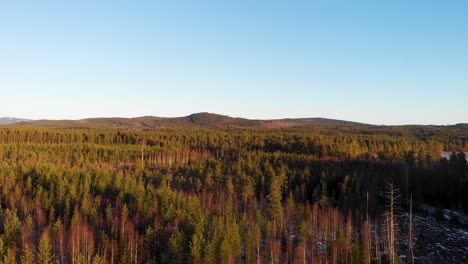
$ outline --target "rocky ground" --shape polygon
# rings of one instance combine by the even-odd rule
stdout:
[[[430,212],[420,210],[413,215],[414,245],[414,249],[415,263],[468,263],[468,226],[451,221],[446,219],[445,215],[437,220],[435,216]],[[408,236],[409,214],[402,214],[398,220],[400,229],[399,249],[400,247],[400,259],[404,260],[408,260],[408,241],[404,238]]]

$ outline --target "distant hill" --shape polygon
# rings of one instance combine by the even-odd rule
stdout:
[[[238,127],[286,128],[299,127],[316,127],[333,128],[329,131],[344,133],[359,134],[379,134],[391,136],[413,136],[423,140],[436,138],[441,139],[448,139],[452,138],[466,140],[468,131],[468,124],[464,123],[446,126],[430,125],[412,125],[390,126],[380,126],[348,121],[323,118],[292,118],[265,120],[258,120],[234,117],[210,113],[197,113],[182,117],[163,117],[147,116],[131,118],[122,118],[118,117],[108,118],[90,118],[78,120],[31,120],[4,118],[0,120],[4,120],[2,124],[25,127],[58,128],[107,128],[140,129],[175,128],[194,128],[198,127],[215,128]]]
[[[139,128],[143,129],[160,128],[181,128],[204,127],[266,127],[273,128],[292,127],[316,125],[353,126],[366,124],[354,122],[322,118],[309,118],[262,120],[254,120],[250,119],[233,117],[210,113],[198,113],[183,117],[177,117],[169,118],[150,116],[131,118],[92,118],[77,120],[46,120],[26,121],[14,123],[17,126],[55,128],[68,128],[89,127],[112,128]]]
[[[27,119],[16,118],[10,117],[1,117],[0,120],[0,125],[4,125],[13,124],[20,122],[27,121],[31,121]]]
[[[460,123],[453,126],[460,128],[468,129],[468,123]]]

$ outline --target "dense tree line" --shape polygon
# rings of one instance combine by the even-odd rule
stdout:
[[[320,128],[274,129],[163,129],[156,131],[144,131],[109,129],[52,129],[0,128],[0,263],[219,263],[249,263],[270,262],[309,263],[313,262],[356,263],[384,262],[394,259],[388,223],[386,185],[392,181],[401,191],[401,207],[405,208],[410,193],[416,202],[462,210],[468,210],[468,201],[462,192],[468,188],[468,166],[463,152],[454,153],[450,160],[440,158],[442,150],[465,150],[468,140],[466,135],[451,141],[449,149],[446,138],[420,138],[413,135],[393,135],[389,133],[367,133]]]

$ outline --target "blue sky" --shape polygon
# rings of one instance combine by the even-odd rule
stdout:
[[[250,118],[325,117],[381,124],[450,124],[468,121],[468,1],[181,1],[0,1],[0,116],[59,119],[104,116],[181,116],[204,111]]]

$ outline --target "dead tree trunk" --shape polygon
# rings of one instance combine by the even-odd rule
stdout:
[[[395,264],[396,260],[395,245],[395,208],[396,202],[400,197],[399,191],[392,182],[387,184],[387,193],[388,205],[389,212],[387,215],[387,223],[388,245],[388,251],[390,263]]]
[[[410,200],[410,204],[409,221],[409,239],[408,243],[409,247],[409,256],[411,259],[411,263],[414,264],[413,244],[413,235],[412,218],[412,195],[411,193]]]

